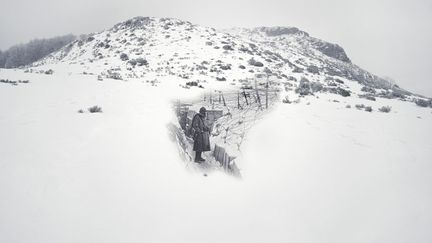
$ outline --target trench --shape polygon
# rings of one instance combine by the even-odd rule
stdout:
[[[193,139],[187,136],[186,135],[184,130],[179,124],[169,123],[168,128],[171,140],[176,144],[180,157],[184,163],[185,167],[187,170],[199,173],[204,173],[204,175],[214,172],[223,172],[232,176],[241,178],[240,170],[235,162],[235,157],[230,156],[225,151],[224,147],[216,144],[211,144],[211,151],[202,154],[203,158],[207,161],[200,163],[194,162],[195,151],[194,153],[193,148]]]

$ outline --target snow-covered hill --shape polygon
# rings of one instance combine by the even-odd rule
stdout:
[[[354,65],[341,47],[314,38],[305,32],[291,27],[236,29],[220,31],[178,20],[137,17],[76,42],[29,67],[21,69],[0,69],[0,242],[295,242],[430,242],[432,222],[432,140],[432,113],[430,100],[408,92]],[[171,106],[178,100],[200,100],[195,105],[205,104],[201,96],[217,91],[234,97],[234,108],[215,102],[210,104],[230,115],[217,121],[221,133],[213,136],[212,143],[223,141],[225,125],[229,124],[236,135],[234,142],[242,178],[234,178],[216,169],[204,176],[199,165],[181,160],[177,146],[170,135],[166,124],[179,122]],[[271,108],[259,114],[236,106],[241,91],[267,88],[267,83],[278,95]],[[102,108],[102,112],[91,113],[88,108],[96,105]],[[259,107],[255,101],[250,107]]]
[[[244,80],[253,79],[258,75],[268,75],[279,83],[295,87],[301,86],[316,92],[338,93],[345,96],[352,92],[365,98],[376,97],[392,98],[415,102],[425,98],[413,94],[401,88],[395,83],[371,74],[352,63],[342,47],[336,44],[329,43],[310,36],[309,34],[294,27],[262,27],[250,29],[237,28],[218,31],[212,28],[198,26],[191,23],[175,19],[166,18],[137,17],[118,24],[111,28],[101,32],[91,34],[86,38],[74,42],[61,50],[34,64],[34,67],[45,67],[59,70],[66,69],[70,72],[98,75],[99,79],[108,78],[121,79],[142,78],[152,80],[167,76],[174,82],[186,83],[191,81],[200,83],[218,81],[225,81],[232,85],[244,85]],[[354,82],[366,87],[361,91],[352,90],[349,85]],[[430,106],[430,99],[424,101]]]

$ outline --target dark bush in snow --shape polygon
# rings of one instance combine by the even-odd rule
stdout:
[[[315,92],[319,92],[323,90],[323,86],[321,83],[317,82],[311,82],[307,79],[303,77],[302,77],[299,83],[299,85],[295,90],[295,92],[301,95],[311,95],[315,93]]]
[[[350,96],[351,93],[349,93],[351,92],[342,88],[338,87],[336,90],[338,94],[339,94],[344,97],[346,97]]]
[[[286,104],[290,104],[293,102],[290,101],[288,96],[284,96],[286,97],[281,101]]]
[[[122,61],[126,61],[130,59],[129,58],[127,54],[123,53],[120,54],[120,58]]]
[[[133,66],[135,66],[137,63],[135,59],[132,59],[127,62]]]
[[[292,81],[297,81],[297,78],[296,78],[292,76],[287,76],[286,79]],[[282,74],[282,76],[283,76],[283,75]]]
[[[243,46],[239,48],[239,51],[251,54],[252,56],[253,54],[254,53],[247,48]]]
[[[311,82],[310,87],[313,93],[321,91],[323,89],[323,85],[321,83],[317,82]]]
[[[91,113],[102,113],[102,108],[96,105],[95,106],[88,108],[88,111]]]
[[[348,90],[346,90],[340,87],[335,88],[331,87],[332,88],[327,88],[325,89],[331,93],[338,94],[344,97],[347,97],[351,95],[350,91]]]
[[[295,66],[292,72],[295,73],[302,73],[304,70],[302,68]]]
[[[224,77],[216,77],[216,80],[219,81],[226,81],[226,78]]]
[[[137,62],[138,66],[148,65],[148,61],[146,59],[142,58],[138,58],[134,60]]]
[[[115,79],[118,80],[122,80],[121,74],[117,72],[111,71],[113,70],[108,70],[108,73],[107,78]]]
[[[255,44],[251,43],[249,43],[250,48],[254,49],[253,50],[257,49],[257,46]]]
[[[186,85],[189,86],[198,86],[198,83],[195,81],[189,81],[191,82],[187,82]]]
[[[301,95],[306,95],[313,94],[311,90],[311,86],[309,80],[303,77],[300,81],[298,86],[295,90],[295,92]]]
[[[402,93],[400,91],[394,90],[393,90],[391,94],[392,97],[390,98],[396,98],[405,99],[406,96]]]
[[[0,83],[4,83],[14,85],[14,86],[18,85],[18,83],[24,82],[20,80],[19,81],[15,81],[7,79],[0,79]],[[28,84],[28,81],[27,82]]]
[[[365,86],[361,88],[361,91],[370,93],[375,94],[376,92],[376,90],[374,88],[366,86]]]
[[[274,73],[267,67],[265,67],[263,71],[265,73],[268,75],[272,75]]]
[[[239,67],[240,69],[244,69],[247,68],[243,65],[240,65]]]
[[[221,64],[220,67],[220,69],[225,70],[231,70],[231,64],[227,64],[225,65]]]
[[[372,112],[372,107],[370,106],[366,106],[365,109],[365,111],[370,112]]]
[[[328,86],[336,87],[337,85],[335,82],[331,81],[328,83]]]
[[[264,65],[264,64],[258,61],[257,61],[253,58],[251,58],[248,62],[248,64],[254,66],[259,67],[263,67]]]
[[[45,70],[45,74],[50,75],[54,73],[55,72],[51,69],[50,69],[46,71]]]
[[[223,49],[226,50],[232,51],[234,49],[229,45],[225,45],[224,44]]]
[[[384,106],[378,109],[380,112],[386,113],[389,113],[391,111],[391,107],[389,106]]]
[[[363,104],[356,104],[355,107],[360,110],[361,109],[362,109],[366,106]]]
[[[307,67],[307,71],[314,74],[318,74],[319,72],[319,68],[317,66],[313,65]]]
[[[127,62],[133,66],[137,65],[140,66],[146,65],[148,64],[147,60],[146,60],[143,58],[135,58],[137,59],[132,59]]]
[[[423,99],[416,99],[415,101],[416,105],[420,106],[421,107],[427,107],[431,105],[431,101],[430,101]]]

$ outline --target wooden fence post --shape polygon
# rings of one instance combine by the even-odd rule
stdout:
[[[237,97],[238,109],[240,109],[240,94],[238,90],[237,94],[238,93]]]
[[[250,105],[249,104],[245,90],[243,90],[243,94],[246,102],[246,105]]]
[[[209,97],[210,101],[210,105],[211,104],[213,103],[212,94],[212,93],[210,93],[210,99]]]
[[[256,77],[255,80],[255,88],[258,104],[259,102],[259,107],[262,108],[262,106],[259,93],[258,90]]]
[[[266,93],[266,109],[268,109],[268,96],[269,82],[269,78],[267,74],[266,92],[265,95]]]

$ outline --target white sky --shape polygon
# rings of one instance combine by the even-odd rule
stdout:
[[[197,24],[219,28],[234,27],[275,26],[296,26],[321,39],[340,44],[354,63],[378,75],[392,77],[403,88],[432,97],[432,82],[429,72],[432,68],[432,0],[364,0],[360,1],[344,0],[295,0],[267,0],[263,1],[243,0],[219,0],[215,1],[197,0],[185,0],[181,1],[169,0],[124,0],[120,1],[94,0],[0,0],[0,49],[4,50],[14,44],[26,42],[34,38],[49,37],[71,33],[77,34],[93,32],[108,28],[121,21],[137,16],[174,17]]]

